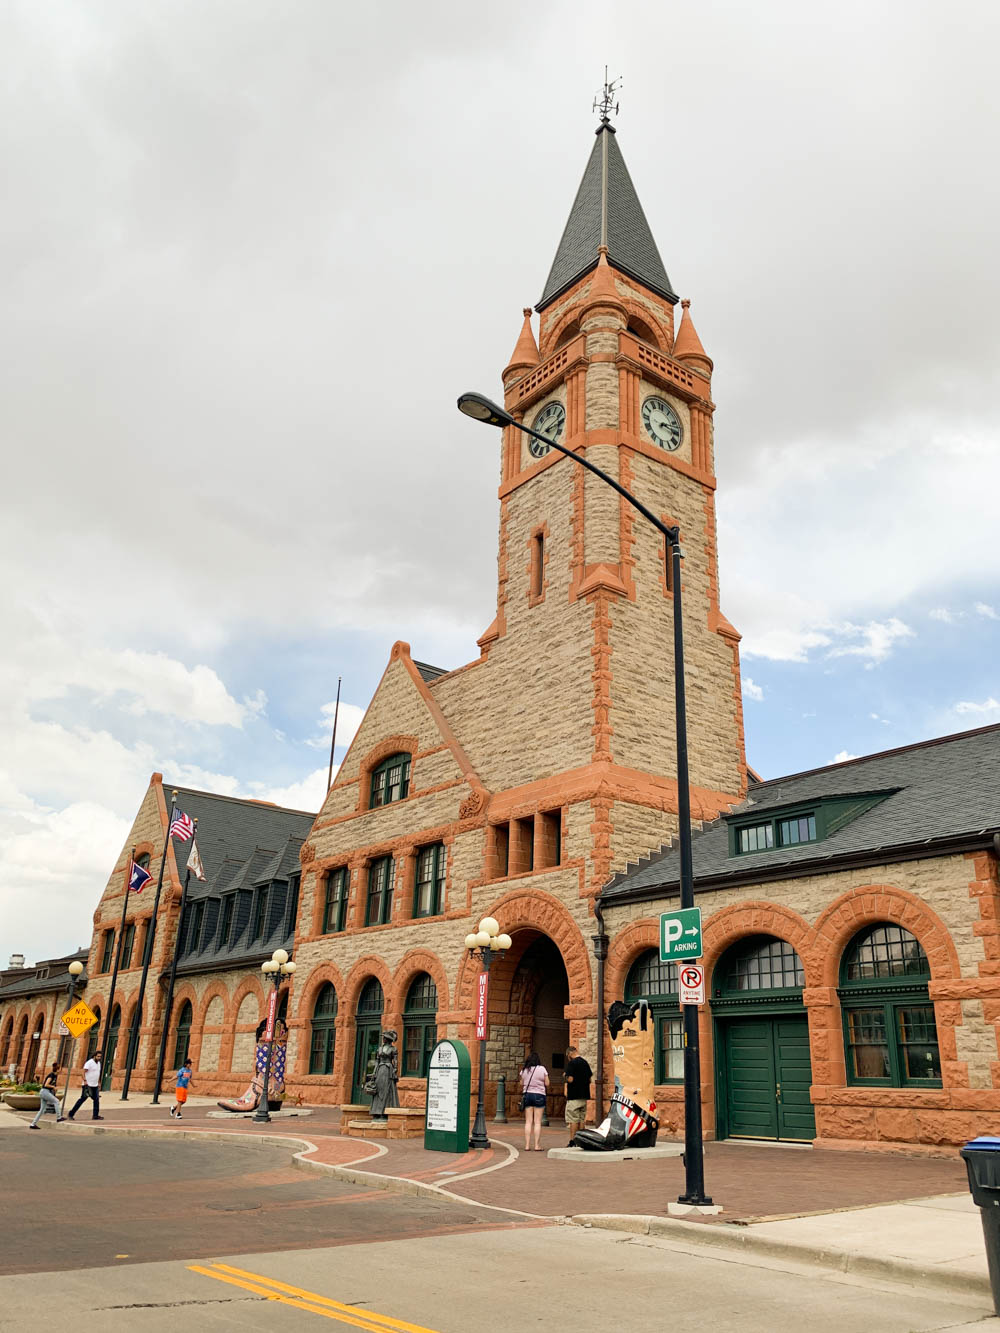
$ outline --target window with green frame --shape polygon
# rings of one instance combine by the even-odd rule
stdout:
[[[929,997],[930,965],[922,948],[912,933],[893,923],[883,923],[867,927],[852,939],[843,955],[838,993],[842,1008],[848,1082],[855,1085],[937,1087],[942,1085],[940,1055],[933,1004]]]
[[[799,989],[805,985],[804,969],[798,954],[788,942],[776,937],[750,937],[728,952],[724,960],[714,994]]]
[[[896,792],[898,788],[874,792],[864,792],[849,796],[822,796],[804,804],[788,805],[768,811],[746,812],[727,817],[730,857],[822,841]]]
[[[192,905],[192,916],[188,944],[188,953],[194,953],[200,949],[202,940],[202,930],[205,912],[205,900],[200,900]]]
[[[105,973],[111,970],[113,958],[115,935],[114,928],[103,931],[102,940],[102,953],[99,971]]]
[[[327,873],[325,884],[325,897],[323,913],[322,933],[336,933],[344,931],[350,884],[350,870],[346,867],[339,867]]]
[[[176,1030],[173,1067],[176,1071],[185,1062],[189,1054],[191,1029],[193,1018],[193,1009],[190,1001],[186,999],[179,1013]]]
[[[407,796],[409,788],[411,761],[411,756],[406,753],[397,753],[384,760],[372,770],[370,788],[370,808],[376,808],[403,799]]]
[[[93,1011],[97,1020],[98,1021],[89,1029],[85,1060],[96,1058],[100,1038],[101,1010],[99,1006],[94,1006]]]
[[[437,1041],[437,1019],[438,997],[434,980],[426,973],[420,973],[409,986],[404,1006],[402,1075],[406,1077],[426,1078],[430,1058]]]
[[[420,849],[417,851],[413,912],[414,917],[425,917],[437,915],[441,910],[446,869],[446,847],[440,842]]]
[[[335,1027],[338,1008],[338,1000],[334,986],[328,982],[321,987],[314,1004],[311,1027],[309,1074],[332,1074],[334,1066],[336,1031]]]
[[[394,871],[393,859],[387,856],[379,858],[370,864],[368,872],[368,886],[365,920],[365,926],[388,923],[391,919]]]
[[[135,935],[135,923],[128,923],[124,928],[122,935],[121,956],[120,966],[121,970],[128,970],[131,966]]]
[[[654,1080],[658,1084],[683,1082],[683,1025],[679,1002],[677,965],[672,962],[661,962],[657,949],[650,949],[638,957],[632,965],[626,978],[625,991],[626,1002],[631,1003],[637,1000],[647,1000],[655,1025],[655,1059]]]
[[[144,869],[148,869],[151,857],[149,852],[144,852],[135,858],[134,864]]]
[[[256,895],[251,936],[251,941],[262,940],[265,934],[268,902],[269,898],[269,886],[265,886],[258,889]]]

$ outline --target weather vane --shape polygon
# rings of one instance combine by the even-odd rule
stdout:
[[[622,82],[621,75],[614,80],[608,81],[608,67],[605,66],[605,79],[602,94],[595,97],[593,105],[593,111],[600,111],[602,124],[609,124],[612,111],[617,116],[619,109],[617,98],[618,90]]]

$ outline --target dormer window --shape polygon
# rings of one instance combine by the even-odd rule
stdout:
[[[795,847],[825,839],[900,789],[896,788],[888,791],[861,793],[855,795],[821,797],[806,805],[777,807],[769,811],[738,814],[728,817],[730,856],[738,856]]]
[[[405,798],[408,794],[410,778],[411,756],[405,753],[397,753],[384,760],[371,772],[370,807],[377,808]]]

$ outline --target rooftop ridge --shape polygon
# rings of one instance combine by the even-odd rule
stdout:
[[[183,792],[203,798],[276,810],[281,812],[306,816],[314,820],[318,812],[283,806],[256,798],[231,796],[190,787],[179,783],[168,783],[164,778],[162,784],[164,791],[172,791]]]

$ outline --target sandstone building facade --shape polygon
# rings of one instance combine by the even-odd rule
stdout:
[[[471,663],[448,672],[415,660],[407,643],[397,642],[362,723],[317,816],[181,790],[177,804],[195,817],[209,881],[192,892],[181,921],[178,852],[169,847],[133,1087],[149,1087],[164,1019],[164,978],[176,940],[179,978],[169,1022],[168,1068],[189,1049],[200,1089],[231,1095],[250,1081],[254,1029],[265,1008],[259,964],[279,944],[291,950],[298,968],[282,999],[289,1026],[288,1088],[308,1101],[357,1103],[381,1029],[400,1032],[403,1104],[422,1104],[426,1059],[436,1037],[473,1038],[475,974],[462,942],[483,915],[495,916],[514,944],[491,968],[488,1055],[490,1106],[500,1072],[510,1079],[528,1049],[537,1049],[555,1076],[550,1114],[559,1114],[562,1051],[572,1041],[604,1072],[603,1008],[622,993],[650,998],[657,1012],[660,1099],[675,1124],[681,1115],[676,974],[656,961],[657,921],[677,890],[671,840],[677,831],[671,585],[660,536],[623,499],[564,456],[509,428],[499,435],[500,511],[496,612]],[[702,1012],[704,1120],[709,1133],[874,1144],[954,1142],[998,1109],[996,1023],[1000,1021],[1000,906],[988,774],[996,771],[1000,730],[764,784],[745,764],[738,634],[721,611],[715,529],[712,364],[671,285],[610,125],[602,122],[534,320],[529,308],[502,380],[507,411],[595,462],[681,532],[691,794],[699,895],[705,915],[711,1001]],[[107,963],[114,953],[130,847],[158,874],[170,789],[155,775],[96,912],[86,997],[108,1019]],[[953,779],[930,841],[917,835],[933,801],[912,804],[912,786],[926,792],[945,753]],[[135,1003],[133,967],[124,974],[118,1033]],[[20,1022],[0,987],[0,1067],[5,1027]],[[125,905],[140,932],[151,902]]]

